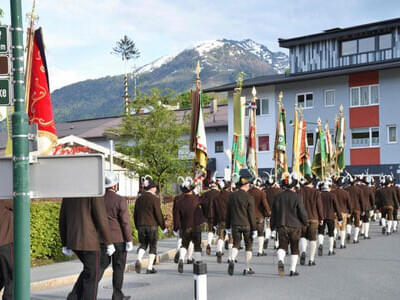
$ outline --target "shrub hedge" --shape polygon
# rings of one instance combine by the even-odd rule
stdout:
[[[59,202],[32,202],[31,205],[31,252],[30,250],[32,260],[48,259],[58,261],[69,259],[61,253],[62,246],[59,234],[59,214],[61,203]],[[137,245],[138,239],[138,234],[133,222],[132,212],[133,212],[134,205],[129,205],[129,211],[132,228],[132,233],[133,243]],[[159,228],[159,239],[166,237],[161,232]]]

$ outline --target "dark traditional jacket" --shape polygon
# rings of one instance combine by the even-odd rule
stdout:
[[[324,220],[334,220],[335,218],[335,212],[339,221],[343,220],[342,219],[342,216],[338,205],[336,196],[333,192],[323,191],[321,193],[321,197],[323,210]]]
[[[185,194],[176,204],[175,210],[173,218],[174,224],[174,231],[182,230],[184,231],[188,229],[194,229],[202,223],[202,213],[200,205],[200,201],[199,197],[193,194]]]
[[[108,189],[104,197],[105,199],[105,204],[110,228],[111,240],[114,243],[128,242],[132,241],[132,231],[128,209],[126,200],[111,189]]]
[[[213,188],[207,191],[203,194],[201,195],[200,199],[201,207],[204,217],[206,217],[211,224],[213,221],[213,217],[211,209],[212,203],[215,198],[219,196],[219,192],[218,190]],[[211,210],[211,214],[210,212]]]
[[[308,217],[309,220],[319,220],[319,221],[323,220],[323,215],[321,199],[320,192],[316,189],[312,187],[305,186],[300,189],[299,194],[302,196],[303,200],[304,206],[306,210]]]
[[[13,243],[13,200],[0,200],[0,246],[1,246]]]
[[[349,193],[351,201],[351,205],[353,212],[356,211],[365,211],[363,204],[362,195],[361,189],[357,186],[356,185],[352,185],[348,187],[345,190]]]
[[[375,204],[375,196],[371,189],[371,188],[366,185],[361,184],[359,187],[361,189],[362,193],[362,198],[364,210],[370,210],[374,208]]]
[[[256,223],[254,202],[254,198],[248,193],[240,189],[234,192],[229,195],[228,199],[226,215],[226,228],[231,228],[231,226],[243,226],[250,227],[251,232],[256,229]]]
[[[280,227],[284,226],[297,228],[301,228],[308,224],[308,218],[307,213],[304,206],[302,197],[296,193],[290,190],[286,190],[281,193],[277,194],[274,199],[271,212],[271,218],[270,222],[272,231]]]
[[[266,196],[268,204],[271,210],[273,202],[275,196],[283,191],[281,188],[275,187],[269,187],[265,189]]]
[[[256,220],[264,220],[264,218],[270,216],[271,212],[270,213],[270,208],[267,201],[266,194],[266,193],[259,189],[255,187],[252,187],[248,192],[254,199],[255,208]]]
[[[377,189],[375,194],[376,200],[376,205],[378,209],[381,209],[386,206],[398,207],[398,200],[395,188],[391,187],[382,187],[384,188]]]
[[[214,224],[215,225],[219,223],[224,222],[225,224],[226,210],[228,198],[231,192],[230,192],[226,190],[222,190],[217,197],[214,198],[210,209],[210,213],[212,217]]]
[[[159,198],[150,192],[146,191],[136,200],[134,210],[133,217],[134,215],[134,221],[136,228],[143,226],[152,226],[154,227],[159,226],[163,229],[165,229],[165,223],[164,218],[161,211],[161,207]]]
[[[112,243],[105,205],[104,198],[86,198],[63,198],[60,211],[59,224],[60,236],[62,245],[72,250],[91,251],[100,251],[100,241],[107,245]]]
[[[352,211],[351,201],[349,193],[344,189],[340,188],[338,188],[334,190],[331,191],[336,195],[337,199],[337,202],[339,209],[340,212],[350,214]]]

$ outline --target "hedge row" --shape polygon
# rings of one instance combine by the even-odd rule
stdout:
[[[61,203],[59,202],[33,202],[31,205],[31,234],[30,232],[31,240],[31,259],[49,259],[57,261],[65,260],[66,258],[61,251],[62,246],[59,234],[59,214]],[[133,241],[136,245],[138,241],[137,231],[133,223],[132,212],[134,206],[129,204],[129,211],[132,228],[132,233]],[[159,229],[159,237],[162,238],[164,237]]]

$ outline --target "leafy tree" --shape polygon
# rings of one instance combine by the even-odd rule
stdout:
[[[170,183],[175,183],[178,176],[185,176],[190,170],[190,163],[186,154],[182,153],[188,147],[189,121],[188,116],[184,114],[183,119],[178,118],[176,113],[167,107],[176,105],[176,98],[172,91],[161,91],[158,89],[151,89],[147,95],[141,95],[139,91],[136,101],[130,104],[130,109],[132,114],[125,115],[119,128],[107,130],[107,135],[116,137],[118,141],[116,147],[117,151],[126,154],[132,158],[131,170],[135,172],[140,176],[151,175],[153,179],[160,187],[160,195],[164,194]]]
[[[127,95],[128,87],[128,80],[127,65],[129,60],[138,58],[140,55],[140,53],[135,44],[128,36],[124,35],[124,37],[118,41],[117,40],[116,45],[113,49],[111,53],[117,55],[121,57],[123,62],[125,62],[124,88],[124,96],[126,104],[128,103],[128,93]]]

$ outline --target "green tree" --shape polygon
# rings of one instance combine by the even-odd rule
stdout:
[[[128,36],[124,35],[124,37],[118,41],[117,40],[116,45],[113,49],[111,53],[120,56],[122,60],[125,64],[124,65],[125,69],[124,82],[124,95],[125,103],[126,107],[125,108],[127,114],[128,112],[128,97],[129,99],[128,90],[128,76],[127,69],[128,71],[127,65],[129,60],[138,58],[140,55],[140,53],[135,44]]]
[[[187,115],[180,117],[172,110],[167,108],[176,105],[176,98],[172,91],[161,91],[158,89],[152,89],[145,95],[138,94],[136,101],[132,102],[129,107],[132,114],[125,115],[119,128],[107,130],[107,135],[113,136],[118,140],[116,148],[119,152],[126,154],[132,158],[132,163],[130,169],[136,173],[141,177],[145,175],[151,175],[153,179],[160,187],[160,196],[164,195],[169,185],[176,182],[177,177],[186,175],[190,170],[191,166],[187,155],[185,149],[188,149],[189,120]]]

